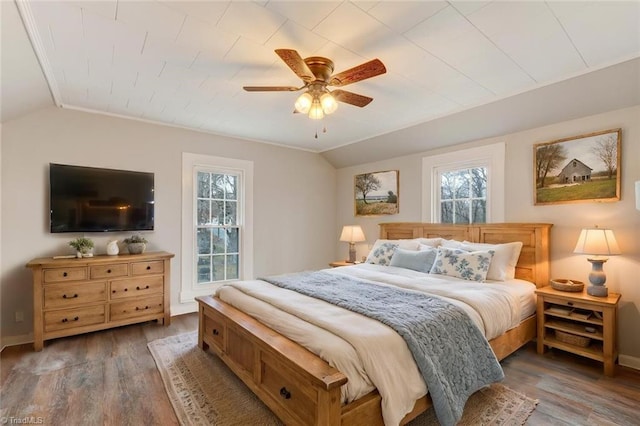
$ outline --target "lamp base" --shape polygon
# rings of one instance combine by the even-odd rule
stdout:
[[[350,263],[355,263],[356,259],[356,253],[355,244],[353,243],[349,243],[349,258],[347,262]]]
[[[607,297],[608,295],[608,289],[606,286],[602,285],[589,285],[587,289],[587,293],[592,296],[599,297]]]

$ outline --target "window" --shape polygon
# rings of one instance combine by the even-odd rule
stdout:
[[[486,223],[487,213],[487,167],[474,167],[449,171],[439,174],[438,179],[440,183],[440,223]]]
[[[236,173],[217,173],[205,170],[197,170],[197,192],[196,196],[197,210],[196,236],[197,252],[197,284],[239,279],[239,240],[241,231],[238,213],[238,189],[241,176]]]
[[[423,158],[423,189],[422,218],[424,222],[445,223],[483,223],[504,221],[504,143],[490,145],[431,156]]]
[[[252,218],[253,162],[212,156],[183,153],[183,188],[182,201],[183,205],[182,236],[182,281],[180,297],[180,303],[193,303],[196,296],[210,294],[223,283],[228,281],[252,278],[253,269]]]

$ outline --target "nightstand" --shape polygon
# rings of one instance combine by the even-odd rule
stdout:
[[[335,261],[330,263],[329,266],[334,267],[340,267],[353,265],[355,264],[344,260],[340,260],[342,261]]]
[[[603,362],[605,375],[612,376],[615,370],[615,363],[618,357],[616,340],[617,332],[617,311],[620,294],[611,293],[606,297],[596,297],[588,295],[586,291],[580,292],[568,292],[555,290],[550,285],[536,290],[537,298],[537,353],[544,354],[545,346],[552,347]]]

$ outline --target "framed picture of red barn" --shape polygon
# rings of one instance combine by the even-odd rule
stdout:
[[[534,145],[534,205],[586,202],[608,202],[620,200],[621,129],[611,129]]]

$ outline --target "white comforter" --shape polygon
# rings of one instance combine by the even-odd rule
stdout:
[[[404,416],[412,410],[415,401],[426,394],[427,388],[405,342],[394,330],[375,320],[316,299],[257,280],[229,283],[218,289],[217,296],[312,351],[348,377],[348,383],[342,387],[343,401],[350,402],[377,388],[382,397],[382,411],[386,425],[397,425]],[[325,270],[331,273],[348,275],[383,285],[393,285],[443,298],[465,310],[489,340],[516,326],[523,316],[521,299],[525,299],[521,280],[516,285],[475,283],[444,276],[436,276],[405,269],[367,264]],[[529,283],[531,300],[535,286]]]

